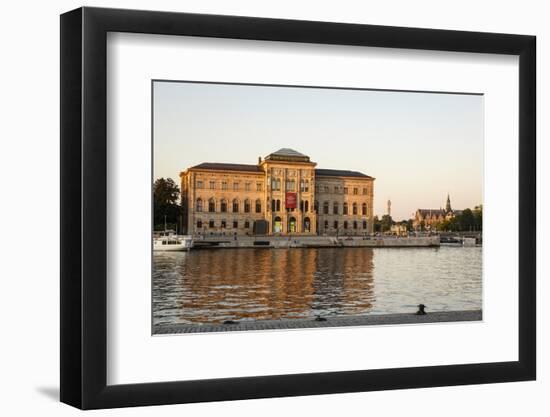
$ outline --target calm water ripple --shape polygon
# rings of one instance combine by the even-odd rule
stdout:
[[[482,247],[441,247],[437,248],[352,248],[264,249],[228,249],[155,253],[153,279],[153,312],[154,324],[193,323],[197,324],[220,323],[228,319],[239,320],[285,319],[311,317],[317,314],[328,316],[413,312],[419,303],[428,305],[427,311],[473,310],[482,308]]]

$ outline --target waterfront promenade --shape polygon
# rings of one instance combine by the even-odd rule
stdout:
[[[465,322],[482,320],[482,310],[465,310],[463,311],[433,312],[423,315],[417,315],[413,313],[357,315],[353,316],[342,316],[326,317],[326,321],[317,321],[315,317],[309,318],[274,320],[241,321],[230,324],[161,324],[153,326],[153,335],[222,332],[260,330],[285,330],[296,329],[359,326],[408,324],[418,324],[448,322]]]
[[[279,236],[242,236],[220,235],[195,237],[193,241],[193,249],[224,248],[318,248],[343,247],[370,247],[374,248],[379,247],[412,247],[436,247],[440,246],[440,240],[439,236],[406,237],[371,237],[349,236],[319,236],[301,235]]]

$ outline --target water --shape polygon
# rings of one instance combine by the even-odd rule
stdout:
[[[191,323],[195,324],[220,323],[228,319],[242,321],[249,320],[310,318],[317,314],[328,316],[415,312],[419,302],[427,305],[427,311],[474,310],[482,308],[482,247],[441,247],[437,248],[344,248],[270,249],[226,249],[155,253],[153,279],[153,308],[154,324]]]

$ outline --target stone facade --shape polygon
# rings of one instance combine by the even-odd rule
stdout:
[[[183,229],[187,235],[250,235],[257,234],[284,235],[293,234],[316,235],[362,235],[372,233],[373,207],[373,186],[374,178],[356,171],[316,169],[316,164],[307,156],[290,149],[281,149],[258,161],[256,165],[213,163],[203,163],[187,169],[180,174],[183,212]]]
[[[432,230],[436,228],[438,224],[451,219],[458,215],[462,213],[462,210],[453,210],[451,206],[450,197],[448,194],[445,209],[417,209],[414,216],[413,221],[413,228],[418,229]]]

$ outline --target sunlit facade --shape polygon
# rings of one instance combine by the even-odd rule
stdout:
[[[189,168],[180,174],[183,212],[183,229],[186,234],[199,235],[285,235],[299,234],[304,235],[364,235],[372,233],[374,178],[358,171],[318,169],[309,157],[293,150],[285,148],[259,159],[257,164],[203,163]]]

